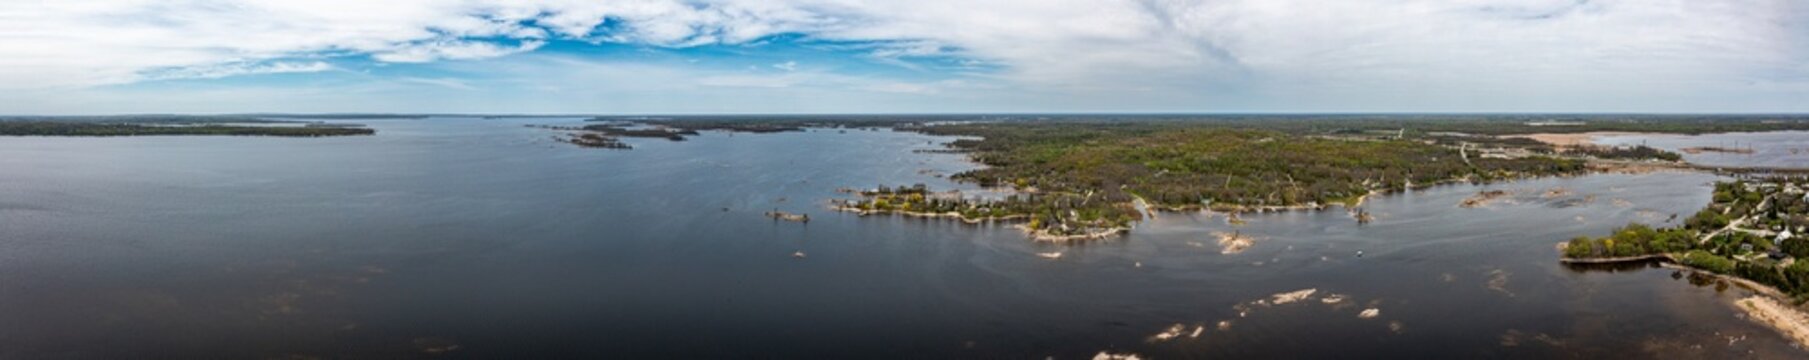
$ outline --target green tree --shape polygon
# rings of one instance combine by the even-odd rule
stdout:
[[[1595,256],[1595,247],[1592,239],[1586,236],[1579,236],[1570,240],[1564,251],[1565,256],[1573,258],[1586,258]]]
[[[1615,246],[1613,250],[1615,256],[1619,256],[1621,257],[1641,255],[1642,252],[1639,246],[1635,244],[1627,242],[1618,242]]]
[[[1790,256],[1798,258],[1799,263],[1809,262],[1809,247],[1809,238],[1799,237],[1793,237],[1782,242],[1782,251]]]
[[[1688,252],[1683,259],[1684,264],[1717,273],[1727,274],[1731,274],[1735,266],[1733,260],[1706,252],[1699,250]]]

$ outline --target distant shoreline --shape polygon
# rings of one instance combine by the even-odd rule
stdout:
[[[109,123],[22,121],[0,121],[0,136],[77,137],[175,136],[260,136],[283,137],[317,137],[374,135],[376,131],[367,127],[340,125],[324,126],[311,123],[298,126],[256,126],[232,125],[225,123]]]

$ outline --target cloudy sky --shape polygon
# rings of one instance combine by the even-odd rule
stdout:
[[[8,0],[0,2],[0,114],[311,112],[579,113],[1298,112],[1809,112],[1809,0],[580,0]]]

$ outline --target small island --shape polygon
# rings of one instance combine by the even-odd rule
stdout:
[[[689,129],[673,129],[665,127],[631,128],[621,125],[588,125],[581,128],[583,130],[598,133],[609,136],[618,137],[653,138],[660,138],[672,141],[685,141],[687,136],[698,136],[699,132]]]
[[[624,150],[633,148],[631,146],[624,143],[615,138],[592,133],[579,133],[572,134],[567,137],[561,138],[556,137],[555,140],[572,144],[582,147],[593,148],[620,149]]]
[[[569,132],[563,137],[555,137],[556,141],[569,143],[583,147],[617,149],[632,149],[632,146],[622,142],[620,138],[655,138],[673,141],[686,141],[688,137],[701,135],[697,129],[664,125],[649,125],[631,122],[612,121],[605,123],[580,126],[525,125],[529,127]]]

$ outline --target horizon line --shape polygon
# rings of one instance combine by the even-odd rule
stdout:
[[[1290,112],[1276,111],[1229,112],[1198,112],[1138,111],[1116,112],[1105,111],[1093,112],[1002,112],[884,112],[862,113],[812,112],[785,113],[781,112],[755,112],[743,113],[721,112],[671,113],[563,113],[508,112],[485,113],[435,112],[241,112],[219,113],[103,113],[81,114],[0,114],[0,119],[31,117],[58,118],[93,117],[168,116],[224,117],[229,116],[252,116],[273,117],[292,116],[315,117],[347,116],[418,117],[689,117],[712,116],[981,116],[1365,116],[1386,115],[1409,116],[1809,116],[1809,112],[1545,112],[1483,111],[1467,112],[1357,111],[1353,112],[1317,111]]]

